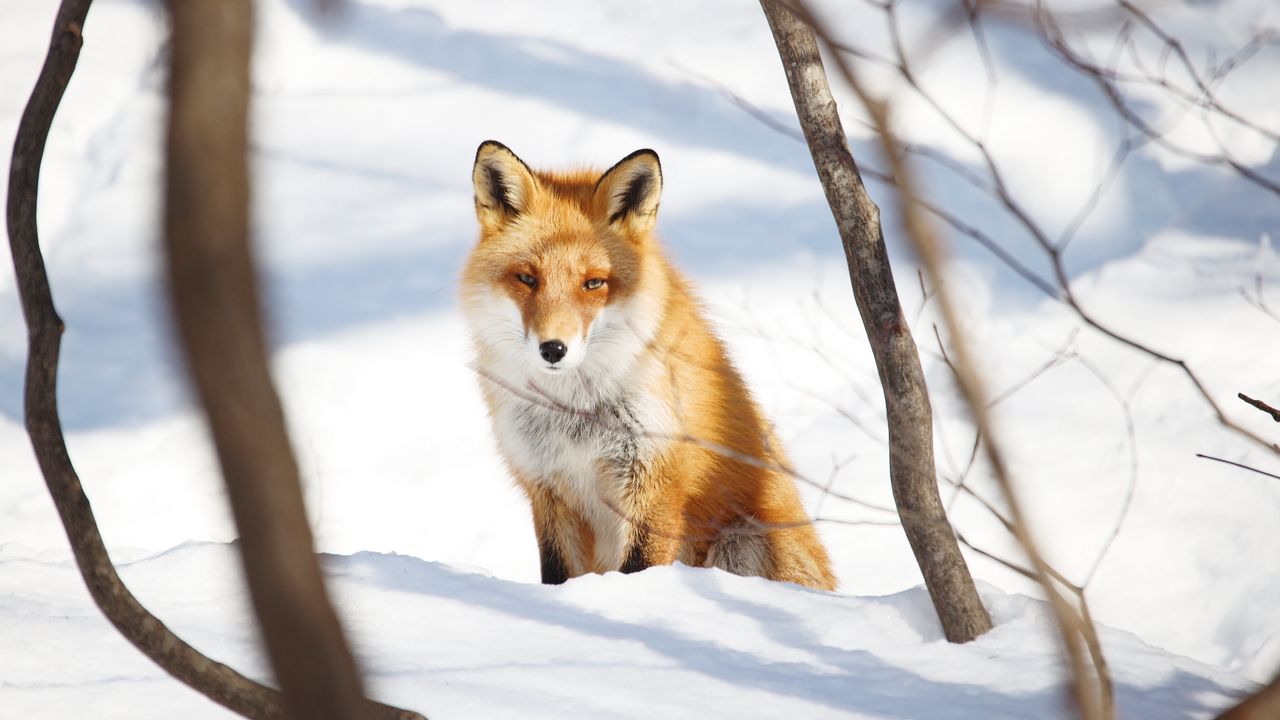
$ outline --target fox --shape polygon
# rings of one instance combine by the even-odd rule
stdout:
[[[803,507],[787,457],[685,278],[668,259],[654,231],[663,180],[658,154],[647,148],[632,153],[606,170],[534,171],[502,143],[490,140],[478,146],[472,173],[479,237],[459,277],[460,306],[472,339],[476,371],[499,455],[530,504],[543,584],[558,584],[587,573],[632,572],[676,562],[828,590],[837,588],[828,554]]]

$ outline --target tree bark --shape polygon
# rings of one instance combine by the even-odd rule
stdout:
[[[853,292],[879,373],[888,419],[891,485],[903,527],[948,641],[969,642],[991,628],[991,618],[982,604],[942,504],[937,487],[930,403],[916,345],[901,310],[880,223],[879,210],[867,193],[844,133],[828,83],[813,29],[781,1],[760,0],[780,55],[803,132],[843,243]]]
[[[315,552],[282,408],[270,375],[249,235],[248,117],[253,24],[251,0],[171,0],[172,27],[166,197],[164,223],[167,265],[172,302],[188,367],[207,416],[240,536],[239,546],[254,607],[289,717],[312,720],[385,716],[421,717],[365,701],[360,676],[325,587]]]

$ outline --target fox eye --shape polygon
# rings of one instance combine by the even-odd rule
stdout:
[[[537,279],[529,274],[519,273],[516,276],[517,280],[531,288],[537,287]]]
[[[594,290],[599,288],[605,284],[605,280],[601,278],[594,278],[586,281],[582,287],[586,290]]]

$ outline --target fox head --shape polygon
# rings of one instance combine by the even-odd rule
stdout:
[[[647,149],[632,153],[603,173],[586,170],[561,173],[535,172],[504,145],[489,140],[478,148],[473,171],[476,211],[481,233],[463,276],[463,306],[482,352],[496,353],[521,369],[555,375],[572,374],[584,365],[618,370],[627,353],[638,353],[652,335],[660,314],[663,277],[653,235],[663,178],[657,154]]]

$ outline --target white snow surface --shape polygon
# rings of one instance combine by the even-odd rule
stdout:
[[[983,594],[998,626],[973,644],[947,644],[922,586],[884,597],[839,595],[683,566],[657,567],[630,577],[617,573],[579,578],[562,586],[529,585],[402,555],[367,553],[326,557],[326,569],[375,697],[439,717],[626,718],[781,718],[1034,718],[1062,715],[1065,703],[1061,665],[1043,603],[991,589]],[[34,663],[28,653],[7,653],[0,661],[6,717],[79,717],[91,706],[94,718],[221,718],[230,714],[166,676],[122,640],[89,603],[73,564],[8,553],[0,577],[3,640],[60,662]],[[233,546],[190,543],[122,567],[123,578],[173,629],[208,652],[253,676],[264,673]],[[1121,711],[1134,717],[1191,718],[1219,706],[1246,684],[1228,673],[1153,648],[1128,633],[1106,629]]]
[[[317,17],[306,0],[261,0],[254,86],[255,232],[282,391],[317,538],[336,599],[375,695],[435,717],[1070,718],[1056,637],[1034,586],[996,561],[966,553],[997,628],[968,646],[945,643],[902,532],[882,514],[819,489],[890,506],[883,405],[833,225],[805,146],[754,118],[725,94],[733,92],[784,126],[796,122],[767,26],[754,3],[349,0],[335,17]],[[469,171],[476,146],[489,137],[505,142],[533,166],[608,165],[640,146],[658,150],[665,174],[660,231],[673,258],[688,272],[788,449],[842,585],[834,594],[681,566],[574,579],[562,587],[541,587],[529,512],[496,458],[455,302],[457,272],[475,236]],[[1183,373],[1093,331],[960,235],[948,278],[982,363],[1012,473],[1049,560],[1088,592],[1126,718],[1206,717],[1280,669],[1280,481],[1195,457],[1198,452],[1276,472],[1279,458],[1222,427]],[[169,326],[157,249],[166,27],[158,4],[142,0],[97,0],[87,20],[81,62],[53,126],[41,179],[40,238],[65,325],[59,396],[70,452],[123,578],[149,608],[203,652],[266,679],[235,558],[234,532],[207,434],[185,386]],[[1280,296],[1280,198],[1256,186],[1148,143],[1125,162],[1065,254],[1074,292],[1089,311],[1156,350],[1184,360],[1231,419],[1269,440],[1279,436],[1271,419],[1235,399],[1237,392],[1280,403],[1280,324],[1241,295]],[[225,717],[228,713],[170,679],[124,642],[90,603],[21,427],[25,333],[12,274],[0,275],[0,647],[0,717]],[[959,32],[932,53],[921,82],[990,146],[1015,195],[1056,238],[1090,199],[1123,135],[1098,89],[1055,63],[1015,24],[988,27],[994,86],[970,37]],[[1014,543],[985,508],[951,487],[967,467],[974,435],[933,336],[936,308],[921,293],[914,260],[897,240],[891,200],[872,182],[933,396],[939,469],[956,528],[976,547],[1020,563]],[[55,4],[0,1],[0,137],[11,137],[45,52]],[[1280,22],[1273,2],[1237,0],[1173,5],[1162,18],[1200,62],[1229,57],[1257,30]],[[1225,146],[1238,161],[1280,182],[1276,142],[1241,125],[1175,112],[1135,90],[1172,138],[1199,152]],[[922,162],[925,182],[940,202],[1040,273],[1047,266],[1026,234],[943,166]],[[1265,45],[1218,86],[1225,103],[1276,133],[1280,46]],[[908,136],[979,172],[973,150],[908,92],[875,75],[872,84],[893,92]],[[881,18],[841,2],[821,3],[839,37],[886,51]],[[904,3],[904,35],[926,37],[934,2]],[[874,144],[840,95],[855,154],[874,167]],[[965,476],[971,488],[1001,504],[981,457]]]

